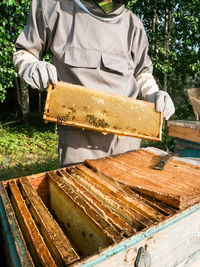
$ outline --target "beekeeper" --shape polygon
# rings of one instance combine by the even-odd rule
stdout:
[[[167,120],[174,112],[174,105],[169,95],[165,91],[160,91],[152,75],[152,63],[148,55],[148,42],[143,25],[136,15],[124,7],[122,0],[106,0],[102,1],[88,0],[33,0],[30,9],[26,25],[16,41],[16,51],[13,58],[14,65],[22,79],[32,87],[41,90],[46,89],[51,81],[55,85],[58,80],[80,85],[133,98],[140,96],[148,101],[155,102],[157,111],[163,111]],[[119,138],[115,135],[111,134],[104,135],[99,132],[78,129],[73,127],[59,126],[59,145],[60,167],[68,166],[71,164],[83,162],[86,158],[91,159],[113,155],[140,148],[140,140],[132,137],[125,137]],[[52,64],[42,60],[47,51],[52,53]]]

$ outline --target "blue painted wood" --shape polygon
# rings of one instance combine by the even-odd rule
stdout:
[[[34,266],[32,262],[32,260],[28,252],[24,241],[20,232],[18,224],[11,206],[10,201],[6,192],[1,182],[0,185],[0,218],[2,225],[2,231],[6,244],[5,244],[7,248],[7,253],[9,257],[10,266],[21,267],[21,266],[25,267]]]
[[[176,138],[174,140],[175,145],[182,147],[192,148],[195,149],[200,150],[200,143],[198,142],[194,142],[189,140]]]
[[[189,157],[200,158],[200,150],[188,149],[180,149],[182,150],[178,149],[176,149],[173,151],[177,154],[178,154],[179,157]]]
[[[154,226],[148,229],[147,230],[127,239],[123,242],[113,247],[109,248],[101,253],[100,253],[98,258],[93,259],[89,262],[80,264],[80,266],[89,267],[95,266],[96,265],[104,261],[108,258],[113,256],[114,255],[126,250],[134,245],[135,245],[141,241],[148,238],[161,231],[169,227],[175,223],[178,222],[200,210],[200,204],[197,204],[174,216],[158,226]]]
[[[187,140],[183,139],[175,138],[174,141],[175,147],[174,152],[180,157],[193,157],[200,158],[200,143]]]
[[[10,255],[9,260],[13,266],[21,266],[17,251],[16,250],[15,244],[13,238],[7,218],[3,203],[2,204],[2,199],[0,199],[0,216],[2,228],[2,233],[4,236],[4,238],[7,243],[6,247],[5,248],[7,247],[9,251],[7,251]]]

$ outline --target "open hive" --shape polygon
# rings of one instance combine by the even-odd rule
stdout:
[[[175,216],[180,212],[179,208],[183,209],[200,201],[200,167],[196,166],[173,159],[169,162],[163,171],[157,171],[151,167],[162,158],[157,154],[143,149],[112,157],[95,160],[86,160],[85,163],[62,169],[1,182],[0,187],[0,199],[5,211],[5,216],[9,222],[19,261],[22,266],[75,266],[82,262],[85,258],[121,243],[137,234],[163,223],[166,219]]]
[[[161,140],[162,128],[162,113],[155,111],[155,104],[145,101],[132,99],[132,98],[108,93],[92,89],[63,82],[58,82],[55,88],[49,87],[45,107],[44,115],[43,117],[45,121],[53,122],[65,125],[79,127],[83,129],[88,129],[98,131],[105,133],[113,133],[120,136],[123,135],[152,140]]]
[[[13,231],[15,238],[15,245],[20,251],[24,251],[23,258],[18,259],[29,264],[27,266],[63,266],[74,265],[89,256],[93,255],[110,246],[115,245],[143,230],[164,220],[178,211],[169,205],[138,192],[132,190],[124,185],[120,184],[116,181],[96,172],[84,164],[61,169],[49,172],[1,182],[0,186],[1,200],[4,204],[6,215]],[[19,240],[23,242],[18,244]]]

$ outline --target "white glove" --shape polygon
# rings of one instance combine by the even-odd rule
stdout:
[[[51,82],[56,85],[57,81],[57,72],[55,67],[51,64],[45,61],[40,61],[34,56],[32,54],[25,50],[20,50],[16,52],[15,52],[13,57],[13,61],[14,65],[18,71],[22,79],[32,87],[38,89],[43,90],[47,88],[48,88],[50,82]]]
[[[163,115],[166,120],[168,120],[175,112],[175,108],[172,100],[168,93],[164,91],[157,91],[159,92],[155,92],[152,94],[146,95],[146,99],[147,101],[155,103],[156,107],[156,111],[161,112],[163,112]]]
[[[175,110],[175,108],[172,100],[166,91],[159,91],[158,85],[157,84],[152,74],[150,73],[143,73],[136,77],[136,81],[137,81],[140,94],[142,98],[150,102],[152,102],[156,104],[156,111],[161,112],[163,112],[163,116],[167,121],[170,117],[170,116],[174,114]]]
[[[57,72],[55,67],[51,64],[47,62],[43,61],[38,61],[31,63],[27,64],[25,70],[23,71],[21,76],[23,80],[31,86],[31,87],[42,90],[48,88],[50,82],[52,82],[54,84],[58,83],[57,82]]]

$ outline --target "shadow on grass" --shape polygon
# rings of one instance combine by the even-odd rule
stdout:
[[[40,173],[47,171],[54,170],[59,168],[59,160],[56,158],[52,159],[50,159],[45,161],[39,162],[35,162],[31,164],[26,164],[28,165],[24,166],[21,164],[20,163],[13,167],[7,167],[0,170],[0,181],[2,181],[17,178],[29,175]]]
[[[27,124],[23,124],[23,122],[21,121],[12,121],[10,122],[0,121],[0,127],[9,127],[10,131],[15,131],[17,128],[17,132],[20,133],[24,133],[25,130],[27,132],[25,133],[32,135],[33,131],[37,131],[44,132],[49,131],[54,133],[57,127],[55,123],[48,123],[43,120],[43,114],[33,113],[31,113],[29,117],[29,120]]]

